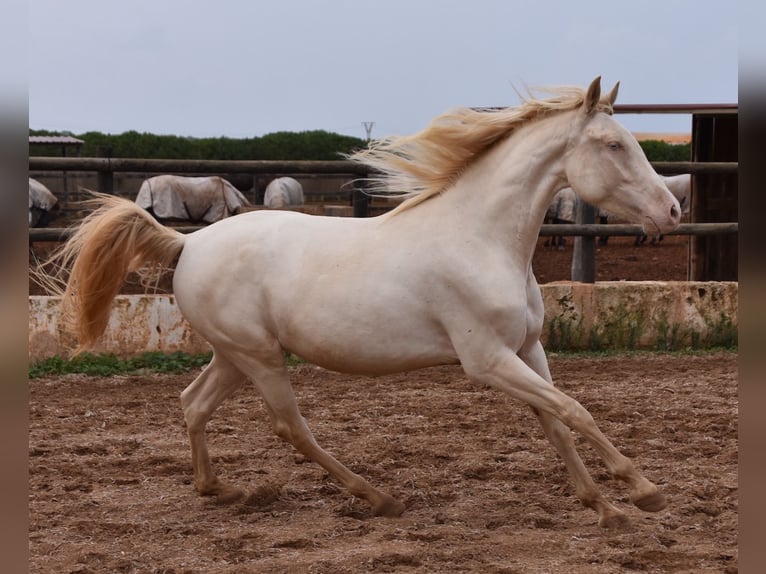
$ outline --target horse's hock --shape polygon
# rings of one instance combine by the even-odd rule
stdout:
[[[567,282],[550,283],[541,285],[545,308],[543,342],[548,350],[589,349],[643,349],[668,350],[691,347],[702,348],[736,345],[738,322],[738,282],[663,282],[651,281],[631,282],[619,281],[590,284]],[[172,295],[123,295],[116,298],[107,330],[93,351],[127,356],[148,351],[201,353],[209,350],[208,344],[193,331],[181,315]],[[57,297],[31,296],[29,300],[29,357],[32,361],[67,353],[74,345],[74,340],[60,329]]]

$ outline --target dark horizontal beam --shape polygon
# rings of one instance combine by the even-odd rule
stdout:
[[[212,173],[315,174],[342,174],[365,175],[369,174],[369,168],[348,160],[325,161],[309,160],[294,161],[262,160],[193,160],[171,159],[109,158],[51,157],[29,156],[29,171],[74,171],[172,173]],[[665,174],[694,173],[736,173],[738,169],[738,162],[652,162],[653,166],[658,173]]]
[[[325,161],[313,160],[288,161],[266,160],[194,160],[170,159],[55,157],[29,156],[29,170],[52,171],[74,171],[172,173],[253,173],[314,174],[346,174],[365,175],[369,172],[369,168],[348,160]]]
[[[639,236],[644,234],[642,226],[633,224],[544,224],[540,231],[540,236]],[[696,223],[680,224],[676,229],[664,235],[714,235],[738,233],[738,223]]]
[[[639,236],[644,234],[641,225],[621,224],[545,224],[540,231],[540,236]],[[738,232],[738,223],[691,223],[682,224],[675,230],[665,235],[708,235],[731,234]],[[34,242],[46,241],[51,242],[58,242],[65,241],[73,232],[72,228],[29,228],[29,241]],[[203,228],[199,226],[180,226],[172,228],[182,233],[190,233]]]
[[[617,104],[613,106],[614,113],[639,114],[738,114],[738,104],[730,104]]]
[[[702,174],[706,173],[721,174],[734,174],[738,172],[738,162],[652,162],[652,165],[657,172],[664,175],[681,174],[687,173],[694,174]]]

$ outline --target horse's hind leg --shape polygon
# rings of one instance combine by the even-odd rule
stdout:
[[[212,361],[202,372],[182,393],[180,397],[191,445],[191,454],[195,489],[203,496],[216,496],[220,502],[228,502],[240,498],[244,493],[240,490],[220,482],[213,471],[208,452],[206,437],[206,425],[212,414],[221,403],[245,382],[246,378],[236,367],[218,354],[214,354]]]
[[[405,510],[404,504],[371,486],[366,480],[351,471],[321,447],[317,443],[300,411],[282,359],[278,364],[275,360],[258,360],[246,355],[234,360],[253,382],[263,397],[275,432],[282,439],[290,443],[300,452],[321,466],[355,496],[365,499],[371,504],[373,515],[398,516]],[[281,349],[279,355],[281,360]]]
[[[598,428],[589,412],[579,403],[556,388],[526,364],[521,358],[508,349],[502,356],[497,355],[490,361],[463,360],[462,364],[469,377],[503,391],[516,398],[525,402],[539,412],[545,412],[558,419],[566,426],[582,434],[589,442],[602,458],[611,474],[626,483],[630,490],[630,500],[640,509],[653,512],[661,510],[666,506],[666,500],[657,487],[643,476],[628,458],[621,454],[603,434]],[[491,364],[492,368],[487,368],[487,364]]]
[[[577,495],[584,505],[596,511],[599,516],[599,525],[606,528],[613,528],[627,524],[628,520],[624,513],[606,500],[591,477],[576,450],[570,429],[557,418],[546,412],[531,408],[539,420],[546,436],[556,449],[563,460],[574,482]],[[522,359],[542,377],[552,383],[552,379],[542,346],[538,340],[530,352],[520,355]]]

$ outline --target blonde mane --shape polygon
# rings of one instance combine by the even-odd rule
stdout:
[[[552,113],[576,109],[583,104],[586,93],[582,88],[566,86],[539,90],[554,96],[546,99],[538,99],[529,94],[517,107],[497,109],[457,108],[437,117],[421,132],[408,136],[393,136],[374,141],[367,148],[348,157],[352,160],[365,165],[378,173],[370,178],[370,192],[402,195],[409,198],[390,213],[399,213],[415,206],[439,194],[451,186],[464,170],[495,144],[529,122]],[[612,114],[610,102],[602,100],[598,110]]]

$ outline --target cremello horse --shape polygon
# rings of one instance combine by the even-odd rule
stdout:
[[[302,185],[296,179],[289,177],[280,177],[273,180],[268,184],[264,193],[264,205],[268,208],[279,209],[296,205],[302,205],[305,203]]]
[[[285,364],[285,349],[331,370],[370,375],[397,372],[444,364],[461,364],[468,377],[529,404],[572,475],[579,499],[598,513],[600,525],[613,526],[626,521],[625,515],[601,494],[575,449],[570,428],[582,434],[603,459],[610,473],[628,485],[631,501],[645,511],[658,511],[667,505],[663,494],[602,434],[585,408],[554,386],[540,339],[544,305],[530,263],[546,209],[558,189],[571,185],[584,200],[643,225],[648,233],[668,232],[679,224],[680,206],[648,162],[636,140],[610,115],[618,86],[602,99],[599,77],[587,89],[559,88],[548,99],[528,98],[517,107],[498,111],[460,109],[436,118],[424,131],[410,137],[384,139],[352,157],[380,173],[380,184],[391,191],[408,190],[414,195],[384,216],[360,219],[311,216],[294,212],[261,210],[229,218],[185,236],[158,223],[132,202],[102,195],[95,200],[97,207],[84,221],[60,254],[71,271],[62,301],[83,349],[91,345],[105,329],[111,302],[129,269],[175,265],[174,292],[181,311],[193,328],[210,342],[215,354],[206,369],[180,394],[189,437],[196,491],[225,501],[240,498],[242,491],[219,481],[211,465],[206,440],[206,423],[221,402],[249,381],[263,397],[275,433],[322,467],[356,496],[368,500],[375,515],[399,516],[405,504],[369,484],[318,445],[299,411]]]

